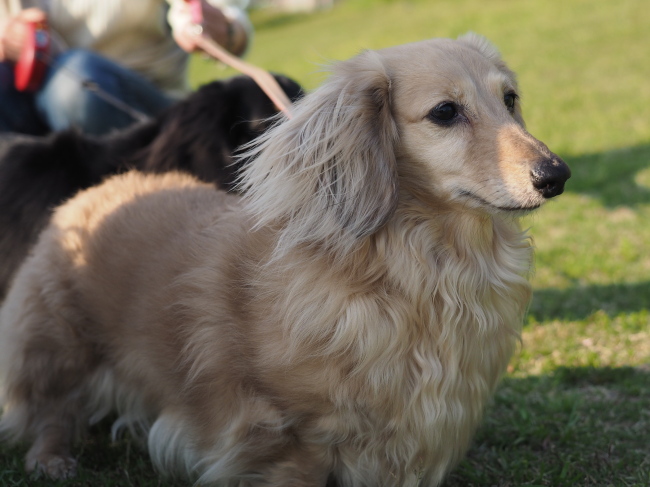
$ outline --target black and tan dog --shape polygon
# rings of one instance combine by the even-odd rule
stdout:
[[[233,153],[241,145],[254,139],[269,126],[268,118],[277,112],[272,103],[251,78],[239,76],[223,81],[216,81],[206,85],[155,119],[103,137],[84,136],[75,131],[56,133],[47,137],[7,134],[0,136],[0,301],[4,296],[10,279],[47,222],[53,208],[77,192],[100,182],[107,176],[133,168],[146,172],[187,171],[204,181],[217,183],[218,188],[228,189],[232,186],[237,164],[233,164]],[[290,98],[295,100],[302,95],[301,87],[289,78],[277,75],[276,79]]]

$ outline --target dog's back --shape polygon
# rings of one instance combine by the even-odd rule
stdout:
[[[159,176],[147,176],[135,170],[115,177],[97,187],[84,191],[54,212],[50,224],[42,234],[34,249],[34,256],[29,258],[17,276],[15,288],[21,288],[21,274],[37,274],[36,279],[43,288],[51,291],[55,302],[80,303],[79,313],[85,309],[108,314],[83,321],[87,323],[111,323],[119,327],[134,310],[141,309],[135,313],[145,313],[148,292],[155,293],[163,292],[179,274],[194,266],[193,257],[209,239],[205,231],[229,215],[231,206],[238,208],[239,197],[214,189],[213,185],[199,181],[192,176],[172,171]],[[20,291],[12,291],[7,298],[9,303],[20,301]]]

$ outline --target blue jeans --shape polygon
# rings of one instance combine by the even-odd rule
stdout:
[[[128,109],[116,105],[115,99],[134,110],[148,116],[155,116],[174,101],[141,76],[97,54],[83,50],[70,50],[57,57],[49,68],[42,86],[34,93],[18,92],[13,85],[13,66],[7,63],[0,63],[0,132],[16,132],[39,135],[75,127],[87,134],[100,135],[115,129],[123,128],[137,121],[134,114]],[[97,85],[98,91],[92,88]]]

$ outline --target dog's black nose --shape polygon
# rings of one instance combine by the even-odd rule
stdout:
[[[541,193],[544,198],[551,198],[563,193],[566,180],[570,178],[571,172],[567,164],[562,159],[555,155],[550,158],[540,161],[537,165],[531,172],[531,178],[533,186]]]

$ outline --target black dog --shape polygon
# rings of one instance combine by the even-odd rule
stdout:
[[[277,109],[251,78],[239,76],[229,80],[212,82],[170,108],[159,117],[107,136],[95,137],[84,136],[75,131],[55,133],[46,137],[6,134],[0,136],[0,302],[4,297],[11,278],[48,221],[53,208],[80,190],[98,183],[107,176],[130,169],[152,172],[179,170],[191,172],[201,179],[227,189],[232,187],[239,165],[233,162],[233,155],[238,147],[260,135],[269,125],[268,118],[277,113]],[[302,89],[297,83],[283,76],[274,76],[292,101],[302,96]]]

